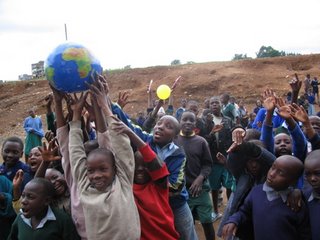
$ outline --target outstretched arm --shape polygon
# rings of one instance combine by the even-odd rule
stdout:
[[[86,173],[86,161],[87,157],[84,149],[83,140],[83,135],[81,127],[81,113],[85,103],[88,92],[84,94],[82,93],[79,99],[75,94],[73,99],[71,105],[73,113],[72,120],[69,124],[70,128],[69,139],[69,146],[70,162],[73,179],[80,189],[82,189],[86,187],[88,183]]]
[[[124,133],[128,136],[131,142],[138,150],[141,154],[143,158],[150,175],[153,181],[164,188],[168,188],[167,181],[167,177],[169,173],[166,166],[163,161],[160,160],[155,152],[151,149],[149,145],[144,142],[128,127],[123,123],[122,122],[118,122],[113,124],[113,130],[120,134]]]
[[[272,120],[273,116],[273,111],[274,113],[276,99],[274,91],[270,89],[267,89],[264,93],[264,98],[265,98],[264,102],[264,106],[266,110],[266,114],[265,119],[262,126],[261,135],[261,140],[265,145],[267,150],[271,152],[272,153],[274,153],[274,143],[273,128],[273,124]]]

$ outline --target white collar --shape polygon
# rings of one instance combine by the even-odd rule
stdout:
[[[44,224],[48,221],[50,220],[55,222],[56,218],[50,206],[48,206],[47,214],[46,215],[40,222],[36,228],[37,229],[43,228]],[[32,228],[31,222],[31,218],[26,218],[23,214],[22,212],[21,215],[20,215],[22,219],[26,224]],[[20,210],[21,212],[23,211],[21,210]]]
[[[267,199],[270,201],[272,201],[280,197],[284,203],[287,201],[287,197],[291,189],[289,188],[286,189],[281,191],[277,191],[272,188],[265,183],[263,185],[263,191],[265,191],[267,196]]]

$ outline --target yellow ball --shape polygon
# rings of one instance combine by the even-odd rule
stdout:
[[[169,98],[171,93],[171,91],[170,87],[164,84],[162,85],[161,85],[157,88],[156,92],[159,99],[164,100]]]

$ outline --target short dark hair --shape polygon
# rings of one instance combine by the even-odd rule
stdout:
[[[198,107],[199,103],[195,100],[190,100],[187,102],[187,106],[193,105],[197,105]]]
[[[305,162],[315,159],[319,159],[320,157],[320,149],[316,149],[318,150],[314,150],[310,152],[307,156],[305,160]]]
[[[114,165],[115,167],[115,160],[114,153],[110,150],[106,148],[97,148],[93,150],[88,154],[88,158],[92,155],[96,154],[106,156],[108,160],[109,158],[113,167]]]
[[[21,148],[22,151],[24,148],[24,144],[22,140],[20,140],[22,139],[16,136],[11,136],[13,137],[9,137],[6,139],[5,140],[3,143],[2,148],[3,149],[5,144],[8,142],[14,142],[19,144]]]
[[[39,184],[43,186],[43,192],[44,196],[46,196],[52,198],[55,196],[55,190],[53,184],[48,180],[44,178],[37,177],[33,179],[27,184],[33,183],[34,184]]]

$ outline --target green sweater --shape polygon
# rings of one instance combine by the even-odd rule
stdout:
[[[47,221],[42,228],[37,229],[33,229],[23,221],[20,214],[18,215],[13,224],[11,230],[8,240],[50,240],[76,240],[80,239],[75,228],[73,223],[69,215],[58,209],[51,208],[56,218],[54,221],[50,220]]]

